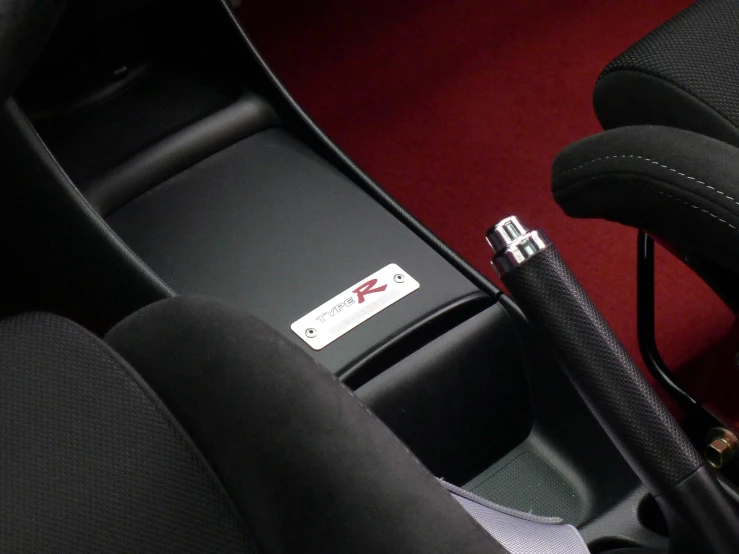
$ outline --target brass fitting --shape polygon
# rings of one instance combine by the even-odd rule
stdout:
[[[705,456],[711,466],[717,469],[721,469],[732,463],[736,458],[739,451],[739,439],[731,432],[726,429],[720,428],[715,428],[708,435],[708,444],[705,450]]]

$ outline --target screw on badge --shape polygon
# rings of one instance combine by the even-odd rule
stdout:
[[[316,337],[318,333],[316,329],[312,328],[308,328],[305,332],[306,337],[310,338],[314,338]]]
[[[406,279],[404,275],[400,274],[396,274],[393,278],[393,280],[397,283],[404,283]]]

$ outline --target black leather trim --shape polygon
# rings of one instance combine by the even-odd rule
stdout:
[[[158,394],[194,440],[221,479],[265,553],[312,553],[345,552],[374,554],[383,552],[470,554],[503,554],[507,552],[474,521],[380,421],[360,404],[337,379],[281,335],[258,320],[228,306],[207,299],[181,297],[154,304],[122,321],[107,337],[107,341],[133,365]]]
[[[79,186],[91,204],[101,215],[106,216],[156,185],[240,140],[277,124],[278,118],[270,106],[261,98],[251,93],[243,96],[227,107],[175,133],[89,183]]]
[[[602,218],[645,230],[668,241],[685,253],[703,256],[728,270],[739,271],[739,258],[725,253],[739,251],[739,149],[723,142],[688,131],[661,127],[640,126],[619,128],[587,138],[565,148],[558,156],[553,167],[552,187],[555,199],[568,215],[575,217]]]
[[[676,84],[657,76],[634,70],[616,70],[605,75],[598,82],[594,90],[593,101],[595,112],[604,129],[636,125],[658,125],[669,126],[696,132],[739,146],[739,129],[724,116],[705,102]]]

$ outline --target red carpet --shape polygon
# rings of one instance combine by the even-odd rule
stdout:
[[[483,232],[493,223],[512,212],[548,233],[635,358],[639,359],[635,328],[635,231],[609,223],[567,219],[552,200],[549,189],[549,171],[553,158],[564,145],[600,130],[591,107],[591,91],[600,69],[629,45],[691,2],[684,0],[642,0],[557,2],[542,0],[375,0],[371,2],[344,2],[339,0],[248,2],[241,8],[242,20],[272,68],[315,121],[374,178],[422,222],[486,275],[492,276]],[[658,338],[667,362],[675,367],[691,360],[724,335],[734,318],[701,281],[668,254],[660,251],[658,258]],[[691,382],[704,392],[726,385],[721,373],[690,370]],[[714,363],[734,370],[733,354],[727,349]],[[728,408],[739,422],[739,402],[729,396]]]

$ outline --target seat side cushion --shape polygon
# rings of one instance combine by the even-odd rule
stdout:
[[[214,552],[255,552],[254,543],[221,484],[166,408],[125,362],[101,341],[73,323],[49,314],[31,313],[0,321],[0,552]]]
[[[355,554],[390,552],[415,553],[506,553],[455,501],[380,421],[359,403],[350,391],[304,352],[261,321],[210,299],[181,297],[154,304],[124,320],[107,335],[108,343],[134,364],[185,427],[216,470],[265,552],[294,553],[351,552]]]
[[[703,0],[692,5],[633,45],[606,67],[597,83],[594,95],[595,110],[605,129],[627,125],[667,125],[702,133],[739,146],[739,40],[739,11],[734,0]]]
[[[725,253],[739,250],[739,149],[720,141],[687,131],[663,127],[638,126],[613,129],[579,141],[565,148],[558,156],[553,165],[552,190],[555,199],[569,217],[601,218],[641,229],[672,244],[683,253],[703,257],[725,269],[739,273],[739,260]]]

